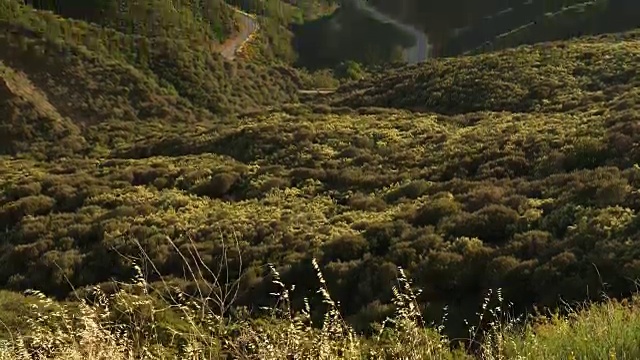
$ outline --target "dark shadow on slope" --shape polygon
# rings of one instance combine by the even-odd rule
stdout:
[[[293,29],[295,36],[294,41],[294,47],[299,56],[297,65],[311,69],[326,68],[334,68],[344,61],[349,60],[369,64],[379,64],[402,59],[402,49],[412,46],[415,41],[412,36],[401,31],[390,24],[384,24],[367,16],[348,6],[343,6],[333,14],[301,25],[294,25]]]
[[[495,50],[553,40],[561,40],[588,35],[593,35],[623,31],[640,27],[640,2],[632,2],[624,0],[608,1],[590,1],[565,8],[561,8],[535,16],[531,16],[537,11],[522,9],[512,11],[509,16],[496,17],[472,27],[458,37],[451,39],[444,50],[443,55],[454,56],[471,50],[478,52]]]
[[[481,51],[500,49],[546,41],[562,40],[578,36],[620,32],[640,27],[640,2],[635,0],[576,0],[556,1],[534,0],[487,0],[483,1],[461,0],[437,1],[409,0],[402,1],[370,0],[381,11],[425,30],[434,46],[434,53],[436,57],[455,56],[480,47]],[[491,47],[485,43],[495,43],[498,36],[500,40]]]

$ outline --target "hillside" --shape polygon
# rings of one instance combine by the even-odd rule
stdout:
[[[409,0],[391,2],[380,0],[372,0],[373,4],[385,12],[425,30],[434,45],[434,56],[446,56],[457,55],[489,44],[488,48],[506,48],[529,43],[565,39],[582,35],[624,31],[640,26],[636,15],[640,10],[638,2],[631,0],[580,0],[558,1],[535,0],[529,1],[506,1],[490,0],[481,2],[466,0],[457,0],[445,2],[436,2]]]
[[[215,44],[198,39],[140,36],[138,32],[124,33],[108,28],[55,16],[47,12],[32,11],[29,7],[21,6],[14,0],[1,3],[0,25],[3,29],[2,40],[11,50],[2,53],[2,60],[7,64],[30,75],[27,65],[22,59],[27,58],[36,63],[33,55],[43,57],[37,62],[48,61],[75,62],[80,67],[92,67],[94,64],[84,64],[87,58],[92,58],[99,63],[112,62],[111,66],[120,68],[125,73],[137,73],[145,87],[154,86],[162,93],[174,95],[212,113],[229,113],[295,99],[296,82],[300,80],[294,71],[276,67],[267,68],[244,62],[227,63],[215,50]],[[61,57],[49,56],[44,49],[51,47],[67,56]],[[113,89],[121,97],[122,91]],[[82,90],[83,96],[88,95]]]
[[[255,63],[269,64],[274,62],[282,62],[291,65],[297,61],[299,54],[294,47],[295,27],[306,22],[313,22],[319,18],[333,13],[340,1],[336,0],[227,0],[228,3],[249,13],[257,15],[259,24],[262,30],[247,49],[247,56]]]
[[[369,65],[382,64],[392,61],[402,61],[401,51],[403,47],[410,47],[413,41],[410,35],[404,33],[392,25],[379,22],[354,6],[349,1],[345,1],[340,8],[331,14],[293,27],[293,46],[298,54],[297,65],[313,69],[322,68],[328,68],[337,69],[342,62],[350,60]]]
[[[162,0],[154,0],[141,2],[133,1],[107,0],[91,0],[87,1],[71,0],[28,0],[24,2],[37,9],[51,11],[64,17],[93,23],[125,33],[134,33],[150,37],[166,37],[174,39],[189,37],[199,38],[203,41],[214,41],[221,42],[238,30],[233,10],[221,0],[191,0],[175,2]]]
[[[0,62],[0,111],[3,115],[3,120],[0,130],[0,153],[5,155],[20,152],[28,152],[37,153],[42,150],[41,146],[50,142],[62,144],[62,147],[72,148],[76,146],[82,146],[83,139],[79,135],[79,130],[77,126],[60,115],[56,108],[51,105],[46,96],[36,87],[29,80],[24,74],[15,72]],[[50,152],[56,152],[52,148]]]
[[[0,230],[0,324],[0,340],[36,330],[22,345],[56,359],[75,358],[49,355],[68,346],[110,354],[83,353],[75,357],[125,359],[127,350],[160,352],[167,358],[218,358],[205,352],[238,352],[251,358],[357,358],[462,359],[487,350],[486,359],[547,358],[591,358],[636,358],[639,329],[636,281],[639,276],[640,132],[636,119],[640,109],[640,34],[638,30],[533,45],[476,55],[437,59],[415,66],[384,66],[384,71],[299,104],[297,89],[311,77],[259,50],[269,44],[272,25],[284,31],[296,16],[309,20],[332,6],[327,1],[302,13],[302,3],[290,4],[282,19],[260,14],[264,38],[255,41],[255,63],[242,57],[229,61],[220,55],[213,24],[197,36],[184,36],[159,5],[153,14],[161,29],[119,27],[133,12],[115,12],[93,24],[89,13],[71,13],[57,1],[53,12],[37,10],[13,0],[0,0]],[[186,5],[179,16],[196,21],[198,12]],[[559,313],[547,321],[527,317],[537,309],[541,315]],[[29,289],[40,291],[33,298],[17,294]],[[460,353],[449,352],[459,341],[464,338]],[[249,1],[245,6],[265,6],[274,3]],[[483,306],[492,319],[475,314]],[[325,331],[313,330],[326,319]],[[58,304],[69,307],[56,314]],[[383,322],[390,332],[379,332]]]
[[[568,39],[572,37],[625,31],[640,27],[640,23],[636,14],[640,11],[639,2],[632,0],[569,0],[565,1],[527,0],[500,1],[496,0],[476,1],[466,0],[438,1],[405,0],[399,1],[372,0],[367,2],[387,16],[408,26],[425,32],[431,45],[431,57],[444,57],[506,49],[525,44]],[[342,61],[351,60],[370,65],[397,60],[398,50],[388,51],[397,47],[410,48],[415,40],[392,34],[399,28],[387,24],[391,31],[362,11],[356,9],[352,6],[357,0],[345,0],[338,11],[315,21],[306,23],[295,30],[295,41],[301,65],[313,66],[319,62],[325,66],[334,67]],[[317,44],[317,48],[310,48],[310,38]],[[368,21],[362,21],[363,17],[369,17]]]
[[[340,88],[329,100],[333,105],[354,107],[373,106],[398,108],[452,114],[459,114],[476,111],[548,112],[584,112],[590,109],[603,110],[619,97],[626,97],[639,83],[638,74],[634,64],[639,61],[638,44],[640,34],[637,30],[631,32],[590,37],[567,41],[546,43],[539,46],[526,46],[494,53],[444,59],[411,67],[391,69],[369,79]]]

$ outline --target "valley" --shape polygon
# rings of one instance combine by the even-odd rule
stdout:
[[[404,50],[403,59],[407,64],[415,64],[424,61],[429,58],[429,49],[430,47],[427,34],[413,26],[401,22],[379,11],[365,0],[353,0],[356,7],[362,11],[370,15],[375,19],[383,23],[390,23],[402,30],[410,34],[415,40],[415,45],[409,48]]]
[[[612,0],[610,5],[570,1],[560,8],[552,3],[487,2],[483,7],[466,0],[443,2],[284,1],[154,0],[30,1],[0,0],[0,313],[0,359],[401,359],[631,359],[639,357],[640,323],[636,281],[640,275],[638,244],[640,225],[640,125],[640,26],[624,15],[634,5]],[[525,8],[535,15],[535,36],[524,35],[530,17],[522,15]],[[458,28],[456,41],[443,36]],[[502,39],[479,47],[488,38]]]

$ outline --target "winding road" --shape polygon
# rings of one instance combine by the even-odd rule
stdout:
[[[413,35],[416,40],[416,44],[411,49],[405,49],[404,54],[405,61],[411,64],[422,62],[429,58],[430,46],[427,35],[422,31],[413,26],[401,22],[379,11],[365,0],[351,0],[359,10],[365,12],[378,21],[385,23],[390,23],[400,29]],[[239,23],[240,32],[226,41],[221,46],[221,55],[230,61],[235,60],[237,55],[242,52],[245,45],[253,39],[260,29],[259,24],[255,15],[247,13],[237,8],[233,7],[234,11],[238,12],[240,24]],[[313,90],[299,90],[299,93],[309,95],[313,94],[320,95],[332,94],[336,89],[315,89]]]
[[[365,0],[350,0],[359,10],[366,13],[373,18],[382,23],[390,23],[399,29],[412,35],[416,41],[415,45],[411,48],[404,50],[403,55],[405,61],[410,64],[416,64],[427,60],[430,56],[431,45],[430,45],[427,34],[414,26],[402,22],[393,18],[388,15],[381,12],[371,5]],[[326,95],[334,93],[337,89],[304,89],[297,92],[302,95]]]
[[[429,43],[427,34],[414,26],[404,23],[381,12],[371,5],[369,4],[367,0],[350,0],[360,10],[366,13],[375,19],[383,23],[390,23],[399,29],[412,35],[416,40],[416,44],[411,48],[405,49],[403,56],[405,61],[410,64],[414,64],[425,61],[429,58],[431,45]]]
[[[259,24],[255,15],[247,13],[235,7],[233,9],[238,13],[240,20],[239,29],[240,27],[240,32],[234,36],[226,40],[221,46],[221,55],[228,60],[231,61],[235,60],[237,55],[243,51],[244,46],[252,40],[259,30],[260,28]],[[314,89],[312,90],[298,90],[299,94],[312,95],[323,95],[333,93],[336,89]]]
[[[236,56],[242,51],[244,46],[250,41],[251,41],[260,28],[259,24],[255,15],[250,14],[236,8],[233,9],[239,14],[239,24],[240,32],[223,43],[221,47],[221,55],[230,61],[235,60]]]
[[[429,58],[431,48],[427,34],[414,26],[404,23],[381,12],[371,5],[365,0],[350,0],[360,10],[366,13],[375,19],[383,23],[389,23],[402,30],[412,35],[416,40],[415,45],[411,48],[404,50],[404,60],[410,64],[422,62]],[[221,55],[230,61],[235,60],[236,56],[241,52],[246,44],[256,35],[260,28],[259,24],[255,15],[247,13],[233,6],[234,11],[238,12],[240,25],[240,32],[226,41],[221,46]]]

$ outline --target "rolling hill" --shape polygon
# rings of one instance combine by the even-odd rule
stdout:
[[[585,111],[632,91],[640,82],[634,63],[638,61],[638,43],[640,32],[632,31],[627,33],[603,35],[559,42],[551,42],[536,46],[525,46],[499,52],[445,59],[409,67],[390,69],[366,80],[342,87],[335,93],[330,101],[333,105],[357,107],[370,106],[387,107],[452,114],[458,114],[476,111],[547,112],[564,112]]]
[[[118,13],[113,7],[100,8],[104,18],[63,5],[75,2],[32,3],[38,10],[14,0],[0,0],[0,230],[0,318],[18,335],[38,328],[39,338],[24,337],[27,351],[60,352],[114,342],[114,354],[124,354],[130,348],[169,357],[215,358],[235,351],[258,358],[322,358],[358,358],[367,354],[372,358],[469,358],[474,350],[496,351],[508,360],[528,352],[541,359],[582,351],[586,359],[614,353],[620,358],[637,355],[637,300],[632,300],[640,270],[639,249],[640,125],[639,30],[530,45],[474,55],[435,59],[413,66],[388,65],[381,72],[300,103],[297,92],[309,75],[263,54],[253,62],[241,57],[230,62],[218,53],[216,36],[235,31],[189,1],[175,14],[167,1],[152,8],[157,27],[132,27],[125,22],[144,22],[133,9]],[[602,296],[631,300],[568,311],[579,316],[538,322],[525,316],[537,309],[551,312],[577,302],[602,300]],[[468,322],[484,304],[491,311],[509,302],[509,316],[525,318],[525,327],[506,327],[510,322],[482,317],[472,336]],[[33,299],[16,293],[30,289],[40,290],[47,306],[28,310]],[[267,37],[256,41],[258,47],[269,43],[270,26],[285,23],[273,18],[258,20]],[[466,339],[465,354],[453,356],[446,336]],[[69,313],[35,316],[62,304],[69,306]],[[429,323],[448,317],[442,328],[425,328],[419,314]],[[379,327],[389,316],[401,319],[382,333]],[[204,24],[209,24],[193,37],[180,35]],[[500,302],[486,300],[488,289],[495,289]],[[333,319],[321,331],[317,329],[324,319]]]

